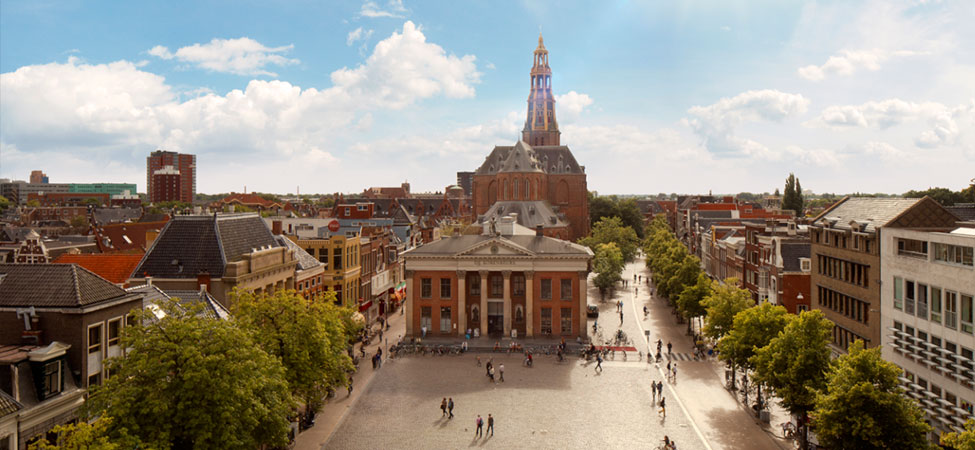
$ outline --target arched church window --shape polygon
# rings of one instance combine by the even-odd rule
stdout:
[[[509,199],[508,195],[509,189],[509,184],[508,180],[504,180],[502,196],[502,199],[507,200]]]
[[[525,193],[525,199],[528,200],[532,200],[531,195],[530,188],[531,184],[530,179],[526,178],[525,183],[524,191]]]
[[[519,181],[516,177],[512,182],[513,186],[513,199],[518,200],[519,198]]]

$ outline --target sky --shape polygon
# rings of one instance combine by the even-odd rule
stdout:
[[[608,194],[769,192],[781,187],[791,171],[813,192],[902,192],[931,187],[966,188],[975,176],[975,15],[971,1],[644,1],[481,1],[419,2],[410,0],[89,2],[3,0],[0,4],[0,178],[27,179],[31,170],[42,169],[53,182],[128,182],[145,191],[145,157],[156,148],[197,155],[197,192],[350,193],[409,181],[413,191],[439,191],[456,182],[456,172],[476,169],[496,145],[514,145],[524,125],[532,55],[541,32],[550,55],[561,140],[586,168],[589,189]]]

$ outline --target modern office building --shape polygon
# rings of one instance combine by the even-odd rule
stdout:
[[[153,197],[155,182],[154,175],[160,170],[170,166],[179,174],[179,193],[177,201],[188,203],[192,203],[194,199],[196,190],[196,156],[191,154],[184,154],[168,151],[158,150],[151,153],[147,158],[147,193],[149,197],[149,202],[167,201],[165,200],[158,200]]]

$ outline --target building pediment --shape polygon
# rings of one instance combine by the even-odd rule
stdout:
[[[465,256],[470,257],[491,257],[506,256],[510,257],[529,256],[535,256],[535,254],[526,248],[505,239],[499,238],[496,238],[478,243],[471,247],[456,254],[455,256],[461,257]]]

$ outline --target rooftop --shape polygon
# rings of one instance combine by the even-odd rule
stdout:
[[[124,297],[127,293],[107,280],[76,264],[0,264],[0,306],[9,307],[81,307]]]

